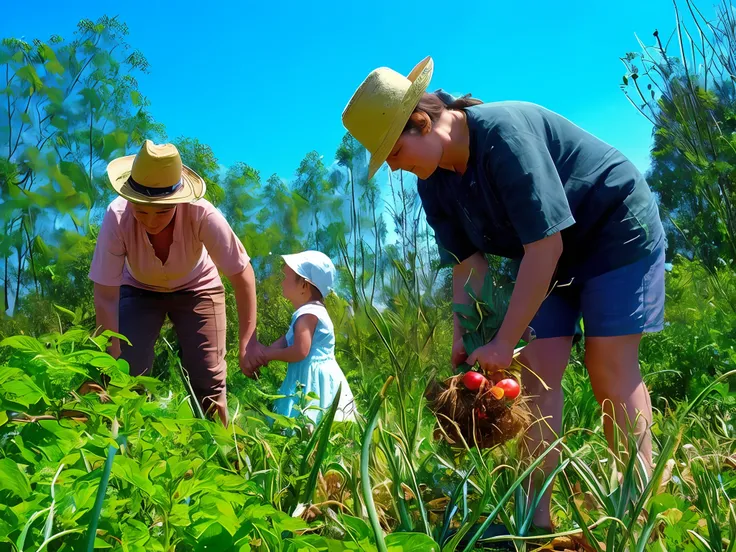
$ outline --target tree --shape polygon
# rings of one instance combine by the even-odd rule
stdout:
[[[736,198],[734,184],[736,176],[736,91],[733,76],[736,72],[736,27],[731,6],[724,2],[720,5],[715,22],[708,22],[690,0],[685,0],[689,21],[685,22],[676,6],[676,28],[673,34],[678,57],[671,53],[670,41],[663,42],[658,32],[654,31],[655,45],[642,47],[641,53],[629,53],[622,59],[627,69],[622,88],[634,106],[653,123],[655,136],[651,169],[648,175],[652,187],[658,194],[669,237],[679,253],[698,258],[711,268],[723,262],[732,266],[736,263]]]
[[[54,248],[54,243],[44,244],[41,235],[51,228],[71,228],[79,232],[86,232],[93,208],[111,196],[104,169],[112,158],[141,143],[143,138],[161,133],[163,127],[154,123],[147,110],[148,102],[138,90],[134,74],[147,71],[148,63],[139,52],[131,51],[125,39],[129,29],[114,18],[103,17],[96,22],[84,20],[79,23],[75,38],[69,42],[56,35],[47,42],[36,40],[31,43],[6,37],[0,44],[0,66],[5,82],[0,98],[0,182],[2,197],[0,216],[3,226],[3,238],[0,242],[0,254],[3,264],[4,309],[17,308],[23,290],[29,284],[36,293],[44,293],[38,252],[45,247]]]

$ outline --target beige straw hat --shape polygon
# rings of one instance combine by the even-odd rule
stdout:
[[[172,204],[193,202],[204,196],[206,189],[205,181],[194,171],[183,165],[177,148],[171,144],[157,145],[147,139],[137,154],[118,158],[109,163],[107,171],[112,186],[119,195],[132,202],[143,204]]]
[[[385,161],[398,140],[410,117],[429,85],[433,72],[433,61],[431,57],[427,57],[418,64],[406,78],[390,68],[383,67],[372,71],[356,91],[342,114],[343,124],[353,137],[367,149],[371,156],[368,169],[370,179]]]

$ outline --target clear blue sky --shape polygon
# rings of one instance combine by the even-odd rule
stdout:
[[[48,38],[52,33],[70,37],[79,19],[117,14],[130,28],[129,43],[144,53],[151,65],[151,73],[140,78],[140,89],[151,100],[153,116],[165,125],[170,138],[182,135],[193,136],[210,145],[224,166],[242,160],[260,170],[264,178],[275,172],[288,180],[307,151],[316,149],[330,162],[344,132],[339,116],[352,93],[372,68],[386,65],[406,74],[426,54],[435,58],[435,75],[431,86],[457,93],[469,92],[485,100],[525,100],[539,103],[560,113],[623,151],[642,169],[646,169],[652,128],[626,100],[619,87],[624,69],[618,57],[638,48],[634,33],[650,44],[655,27],[668,34],[674,26],[672,0],[559,0],[449,2],[345,1],[335,2],[214,0],[209,2],[131,2],[38,0],[32,4],[6,0],[0,21],[0,37]]]

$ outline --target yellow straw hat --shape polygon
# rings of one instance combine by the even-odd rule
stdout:
[[[372,177],[388,157],[404,129],[410,117],[429,85],[433,72],[433,61],[431,57],[426,57],[406,77],[389,68],[383,67],[372,71],[356,91],[342,114],[343,124],[353,137],[371,153],[367,176]]]
[[[119,195],[132,202],[142,204],[172,204],[193,202],[205,195],[206,183],[196,172],[182,164],[180,155],[176,147],[171,144],[157,145],[147,139],[137,154],[118,158],[108,163],[107,172],[112,186]]]

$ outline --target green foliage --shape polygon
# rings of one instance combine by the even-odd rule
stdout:
[[[706,20],[691,0],[674,3],[677,16],[673,40],[666,40],[655,30],[653,45],[647,46],[640,42],[641,53],[628,53],[622,60],[627,71],[622,88],[632,103],[654,125],[654,146],[652,150],[652,166],[648,175],[649,182],[658,195],[672,251],[701,260],[710,270],[723,264],[733,268],[736,258],[736,201],[733,179],[736,164],[734,103],[736,99],[736,83],[733,78],[732,64],[736,46],[736,28],[733,24],[732,6],[726,1],[719,2],[715,20]],[[678,4],[683,6],[684,16],[679,13]]]
[[[492,273],[488,272],[485,277],[483,285],[479,295],[476,295],[468,280],[464,288],[472,300],[472,304],[453,304],[453,310],[457,315],[461,325],[467,333],[462,336],[466,352],[470,354],[476,349],[491,341],[499,330],[506,312],[510,295],[509,287],[504,287],[497,284]]]

